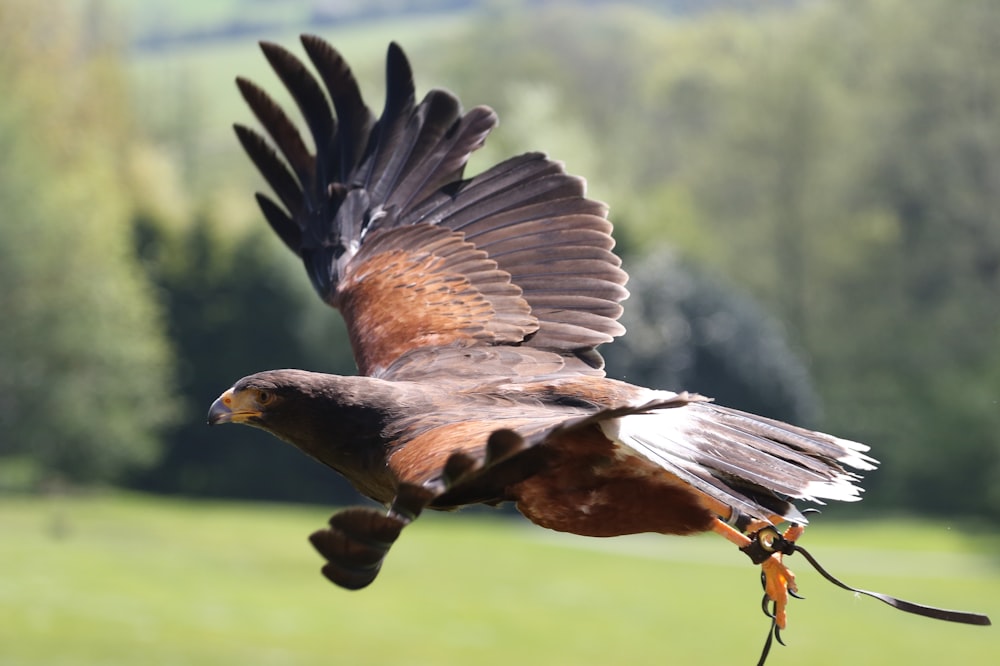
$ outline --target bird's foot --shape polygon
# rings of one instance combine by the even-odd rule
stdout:
[[[781,634],[787,623],[787,616],[786,612],[789,596],[799,597],[794,574],[783,564],[783,556],[796,552],[795,540],[799,538],[805,529],[800,525],[792,525],[782,534],[771,524],[766,524],[748,536],[730,528],[736,534],[729,533],[717,526],[716,531],[722,533],[739,546],[740,550],[749,556],[754,563],[761,565],[761,579],[765,593],[762,600],[762,610],[771,620],[771,626],[758,665],[764,665],[774,639],[784,646]],[[726,525],[720,521],[719,525]]]
[[[777,629],[784,629],[787,621],[786,611],[789,595],[795,596],[797,591],[794,574],[782,563],[782,553],[775,553],[761,564],[761,578],[765,593],[764,601],[765,613],[773,617]],[[766,608],[769,599],[772,603],[771,611]]]
[[[783,629],[786,625],[787,619],[786,610],[789,596],[798,596],[794,575],[783,562],[783,556],[795,552],[794,543],[803,533],[805,527],[793,525],[781,533],[771,524],[766,523],[748,536],[721,520],[717,520],[713,529],[736,545],[756,564],[761,565],[761,573],[765,594],[763,601],[765,612],[772,618],[777,629]],[[768,610],[768,601],[773,608]]]
[[[434,496],[426,488],[409,484],[400,484],[396,497],[388,512],[370,507],[354,507],[342,510],[331,517],[328,526],[313,533],[309,539],[316,549],[327,561],[321,571],[332,582],[347,589],[356,590],[367,586],[376,578],[386,555],[404,527],[416,518]]]
[[[780,535],[774,527],[766,527],[754,534],[749,545],[741,549],[757,562],[760,553],[767,554],[766,559],[760,562],[762,583],[765,593],[764,604],[766,613],[774,619],[776,629],[784,629],[787,622],[786,610],[789,596],[798,597],[794,573],[783,562],[783,555],[793,552],[792,546],[804,530],[801,526],[793,525]],[[766,606],[769,599],[772,603],[772,609],[767,611]],[[750,550],[755,550],[758,554],[751,554]]]

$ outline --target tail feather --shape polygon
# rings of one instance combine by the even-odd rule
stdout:
[[[695,402],[682,407],[626,416],[602,424],[609,437],[712,497],[744,513],[763,519],[775,514],[798,523],[807,522],[791,501],[802,500],[823,504],[823,500],[860,501],[863,489],[856,484],[860,477],[847,469],[873,470],[877,462],[865,454],[867,447],[858,443],[705,402]]]

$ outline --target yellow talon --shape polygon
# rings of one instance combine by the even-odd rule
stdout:
[[[775,625],[782,630],[786,627],[786,611],[789,589],[792,593],[797,592],[794,574],[782,563],[782,553],[776,553],[761,564],[764,577],[766,594],[774,603]]]
[[[782,560],[783,556],[781,552],[775,552],[761,564],[764,580],[765,593],[774,603],[775,624],[780,629],[785,629],[787,620],[786,611],[789,592],[794,594],[798,591],[794,574],[784,564]],[[786,541],[795,542],[804,532],[803,526],[793,525],[785,530],[782,536]]]
[[[794,574],[782,563],[782,552],[776,551],[761,563],[765,590],[768,598],[774,602],[775,625],[780,629],[784,629],[787,621],[786,611],[789,593],[797,593]],[[713,529],[743,550],[752,543],[752,539],[720,520],[716,520]],[[775,551],[775,544],[778,540],[778,533],[769,526],[762,529],[758,538],[764,548],[764,552]],[[794,525],[785,530],[781,538],[791,542],[796,541],[804,531],[804,526]]]

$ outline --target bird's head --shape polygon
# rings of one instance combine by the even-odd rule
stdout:
[[[421,393],[406,390],[395,383],[364,376],[341,376],[297,370],[272,370],[244,377],[223,393],[212,403],[207,418],[209,424],[238,423],[260,428],[289,443],[345,475],[362,492],[381,501],[392,492],[388,481],[382,478],[393,432],[402,414],[412,410],[426,411]]]
[[[239,423],[270,430],[267,426],[280,420],[281,413],[287,408],[289,398],[293,399],[302,393],[301,386],[301,379],[292,374],[295,371],[272,371],[244,377],[223,393],[212,403],[208,415],[208,424],[213,425],[224,423]]]
[[[213,402],[207,416],[209,425],[228,423],[244,424],[264,430],[316,457],[326,459],[347,443],[351,435],[370,438],[379,426],[377,414],[364,407],[364,389],[355,385],[369,378],[347,377],[289,369],[260,372],[240,379]]]

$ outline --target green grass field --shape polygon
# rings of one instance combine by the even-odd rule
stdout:
[[[327,508],[184,501],[116,495],[51,500],[0,498],[0,664],[512,664],[755,664],[768,624],[760,612],[757,573],[743,556],[714,535],[686,539],[645,535],[629,539],[593,540],[563,536],[500,517],[429,515],[408,528],[393,551],[380,578],[367,591],[347,592],[324,582],[306,536],[331,513]],[[852,584],[926,603],[1000,615],[1000,539],[943,525],[903,520],[850,524],[827,521],[807,532],[804,543],[834,573]],[[1000,654],[998,629],[950,625],[900,613],[876,601],[838,590],[793,558],[805,601],[793,602],[786,648],[777,647],[768,664],[991,664]]]

